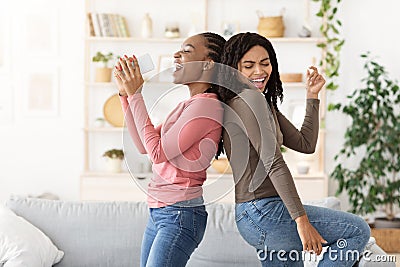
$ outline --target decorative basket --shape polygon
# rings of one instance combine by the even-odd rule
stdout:
[[[382,229],[372,228],[371,231],[371,236],[372,236],[376,239],[376,243],[386,252],[391,253],[396,253],[400,251],[400,229],[392,228]]]
[[[283,16],[273,16],[269,17],[259,17],[258,29],[258,33],[263,36],[268,38],[269,37],[283,37],[284,35],[285,26],[284,25]]]
[[[231,165],[230,167],[229,160],[226,158],[220,158],[218,159],[214,159],[211,164],[212,168],[218,172],[219,173],[224,174],[231,174],[232,172]]]

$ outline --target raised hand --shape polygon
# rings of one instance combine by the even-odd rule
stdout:
[[[119,61],[115,67],[114,71],[114,75],[118,88],[120,94],[122,95],[126,94],[131,95],[135,94],[142,86],[144,82],[137,60],[135,56],[131,57],[127,57],[125,54],[125,57],[119,59]],[[133,66],[132,64],[133,61]]]
[[[306,82],[307,94],[307,98],[318,98],[318,95],[321,90],[326,82],[324,77],[320,74],[318,72],[317,68],[313,66],[312,66],[307,69]],[[311,68],[312,72],[311,74],[310,70]]]

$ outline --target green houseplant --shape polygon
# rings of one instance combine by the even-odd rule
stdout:
[[[111,158],[112,159],[118,159],[123,160],[124,158],[124,154],[123,150],[119,149],[112,149],[105,151],[103,155],[103,157]]]
[[[106,169],[111,172],[121,172],[122,168],[122,161],[124,158],[124,154],[123,150],[119,149],[111,149],[104,152],[103,157],[106,157],[107,159],[106,165]]]
[[[98,62],[102,64],[102,67],[97,67],[96,69],[95,78],[95,82],[110,82],[111,80],[111,76],[112,68],[109,67],[109,62],[114,59],[114,54],[111,52],[104,54],[101,52],[97,52],[92,58],[93,63],[94,62]]]
[[[327,77],[327,83],[326,88],[329,90],[334,90],[338,89],[337,78],[339,76],[340,58],[340,53],[345,41],[344,39],[340,37],[340,29],[343,23],[337,18],[337,14],[339,3],[340,5],[341,0],[312,0],[315,2],[320,2],[320,8],[316,16],[322,18],[323,22],[320,27],[320,31],[326,42],[323,42],[316,45],[325,52],[325,58],[323,61],[321,60],[320,64],[324,69],[324,71]]]
[[[384,67],[372,59],[368,53],[360,56],[366,60],[364,67],[368,75],[363,79],[363,88],[359,88],[347,97],[350,102],[346,104],[329,105],[329,110],[338,110],[351,117],[353,123],[346,129],[344,146],[335,157],[335,162],[342,158],[346,161],[350,161],[355,156],[361,156],[361,160],[355,169],[351,169],[339,162],[330,176],[339,183],[338,194],[346,189],[353,212],[361,214],[368,214],[376,211],[378,207],[386,207],[386,221],[400,221],[395,218],[394,207],[400,205],[400,108],[400,92],[398,83],[389,77]]]

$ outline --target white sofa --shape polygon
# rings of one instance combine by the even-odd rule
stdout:
[[[148,216],[147,204],[143,202],[82,202],[60,201],[18,197],[11,197],[5,205],[18,215],[24,218],[45,233],[59,249],[65,253],[61,261],[54,266],[61,267],[100,267],[105,266],[126,267],[139,266],[139,260],[141,240]],[[206,207],[209,214],[206,233],[202,242],[191,258],[188,264],[189,267],[233,267],[260,266],[254,249],[243,240],[237,230],[234,219],[234,204],[215,203]],[[336,209],[340,209],[340,202],[335,198],[328,198],[318,202],[308,203]],[[368,248],[376,254],[385,254],[376,244],[371,244]],[[376,263],[361,261],[359,266],[395,266],[390,264],[380,265]],[[316,266],[316,262],[307,262],[304,266]],[[375,255],[370,258],[374,259]]]

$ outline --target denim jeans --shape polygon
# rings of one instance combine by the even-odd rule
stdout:
[[[239,231],[243,238],[251,245],[256,248],[258,256],[263,266],[303,266],[302,255],[302,244],[297,231],[297,224],[290,216],[285,206],[280,197],[269,197],[236,204],[235,212],[236,223]],[[338,266],[342,267],[351,266],[355,263],[362,254],[370,236],[370,229],[367,223],[360,217],[350,213],[320,207],[305,205],[304,207],[310,222],[328,243],[322,246],[329,246],[318,266]]]
[[[203,204],[203,200],[201,197],[195,199],[179,202],[172,205],[160,208],[150,208],[150,216],[143,236],[141,252],[141,267],[176,267],[185,266],[191,255],[198,246],[203,238],[206,226],[208,215]]]

